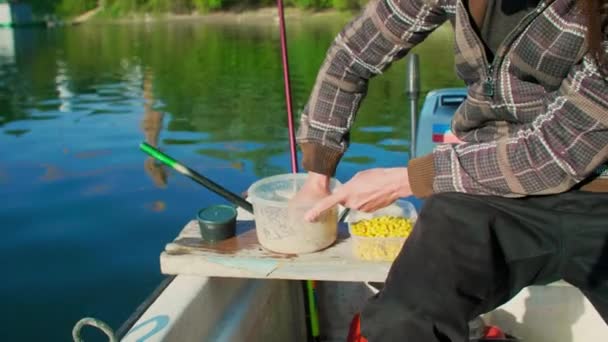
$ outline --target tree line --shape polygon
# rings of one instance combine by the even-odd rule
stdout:
[[[221,10],[235,11],[275,5],[275,0],[29,0],[34,12],[38,14],[52,14],[63,17],[75,16],[102,5],[102,15],[116,17],[140,13],[153,13],[162,14],[166,13],[179,14],[204,13]],[[310,10],[332,9],[343,10],[355,10],[360,8],[369,0],[285,0],[285,5]]]

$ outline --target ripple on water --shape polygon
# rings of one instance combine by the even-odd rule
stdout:
[[[375,162],[375,158],[374,158],[367,156],[348,156],[343,158],[343,161],[355,164],[362,165],[367,165],[371,164]]]
[[[390,138],[388,139],[384,139],[379,142],[378,141],[378,145],[385,146],[395,146],[399,147],[408,148],[410,145],[410,141],[405,139],[400,139]]]
[[[74,153],[73,156],[77,159],[83,159],[81,160],[96,158],[110,155],[113,151],[109,149],[98,149],[96,150],[87,150],[79,152]]]
[[[55,98],[50,99],[38,100],[36,103],[37,106],[44,107],[51,107],[49,108],[55,107],[62,104],[63,100]]]
[[[39,179],[44,182],[52,182],[63,179],[67,178],[67,174],[66,172],[55,165],[46,164],[42,164],[41,166],[44,170],[43,176],[42,174]]]
[[[371,133],[388,133],[393,132],[395,128],[390,126],[368,126],[366,127],[360,127],[358,130],[362,132]]]
[[[31,131],[29,130],[31,129],[8,129],[4,130],[4,132],[5,134],[10,135],[17,137],[19,137]]]
[[[1,166],[0,168],[0,184],[7,184],[10,179],[8,174]]]
[[[199,132],[177,131],[170,131],[172,132],[167,132],[166,137],[161,141],[164,143],[170,145],[174,144],[179,145],[192,145],[209,139],[210,134],[205,132]]]

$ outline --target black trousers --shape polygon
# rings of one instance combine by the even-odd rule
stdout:
[[[391,268],[383,289],[367,303],[361,313],[362,334],[371,342],[387,341],[414,342],[468,342],[468,321],[505,303],[526,286],[550,283],[562,279],[579,288],[592,303],[606,322],[608,318],[608,193],[593,193],[578,191],[571,191],[564,194],[513,199],[452,193],[438,194],[431,197],[424,204],[414,229]]]

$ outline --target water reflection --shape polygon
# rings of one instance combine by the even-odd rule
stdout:
[[[0,28],[0,64],[4,65],[7,64],[13,64],[15,59],[15,47],[14,30],[5,28]]]
[[[9,180],[9,176],[5,170],[0,166],[0,185],[3,184],[7,183]]]
[[[145,100],[144,105],[144,112],[141,127],[144,133],[144,141],[154,147],[158,147],[158,141],[161,129],[162,130],[164,113],[153,109],[154,104],[153,75],[151,71],[149,71],[144,74],[143,91],[143,96]],[[167,172],[166,167],[152,157],[148,157],[144,162],[144,168],[149,177],[151,178],[156,186],[163,188],[167,186]]]
[[[51,182],[59,180],[66,177],[66,175],[64,171],[60,170],[57,166],[48,164],[44,164],[40,165],[42,166],[44,170],[44,174],[39,179],[45,182]]]
[[[280,48],[276,25],[209,25],[193,21],[150,24],[86,25],[57,29],[0,30],[0,198],[12,199],[0,207],[0,260],[16,260],[4,268],[11,277],[0,284],[0,300],[11,314],[3,323],[17,328],[2,337],[7,340],[68,340],[71,324],[89,313],[118,326],[159,281],[158,252],[199,208],[221,201],[181,176],[169,182],[170,170],[142,154],[137,147],[143,139],[238,193],[244,190],[257,178],[289,171],[286,120],[280,60]],[[343,180],[365,167],[402,165],[407,158],[409,135],[407,104],[404,93],[405,66],[400,62],[379,78],[373,80],[351,136],[353,143],[338,170],[338,178]],[[303,20],[288,24],[294,112],[299,113],[305,104],[328,45],[348,18],[324,19],[313,23]],[[453,74],[449,31],[443,30],[420,46],[423,90],[460,85]],[[33,312],[48,318],[35,330],[22,329],[27,323],[22,319]],[[62,308],[62,315],[55,315],[57,306]],[[111,296],[106,289],[115,287]]]
[[[268,26],[245,27],[173,23],[153,25],[116,25],[102,28],[85,26],[67,30],[35,31],[29,33],[27,46],[36,46],[36,52],[15,60],[14,56],[0,69],[9,75],[0,91],[0,107],[11,109],[0,112],[0,124],[27,119],[59,119],[61,114],[101,115],[130,113],[138,106],[144,110],[146,139],[151,139],[157,122],[166,122],[167,131],[157,144],[194,146],[199,154],[222,159],[238,169],[243,169],[247,161],[254,163],[257,176],[265,176],[265,165],[278,172],[272,161],[287,151],[279,47],[273,28]],[[352,141],[378,147],[382,150],[405,153],[409,152],[409,126],[403,84],[405,74],[403,64],[399,63],[382,76],[372,81],[370,92],[361,110],[352,135]],[[318,25],[299,23],[290,29],[291,70],[294,96],[294,108],[297,114],[304,106],[325,51],[341,23]],[[456,85],[452,71],[453,61],[439,57],[451,54],[451,48],[442,38],[429,41],[420,49],[424,90]],[[243,140],[245,146],[255,142],[260,147],[228,152],[220,144]],[[166,178],[161,170],[148,162],[147,169],[157,185],[166,187]],[[29,127],[4,128],[5,133],[17,136],[29,133]],[[436,36],[451,38],[443,29]],[[49,92],[47,86],[53,83],[53,91]]]
[[[71,105],[71,99],[75,96],[70,89],[70,79],[67,70],[67,66],[65,62],[61,60],[57,60],[57,72],[55,77],[56,87],[58,95],[59,102],[59,111],[66,113],[67,112],[71,112],[73,109]]]

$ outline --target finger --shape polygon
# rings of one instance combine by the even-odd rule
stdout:
[[[357,210],[364,212],[369,213],[373,212],[377,210],[378,206],[373,203],[366,203],[366,204],[359,206],[361,207]]]
[[[305,213],[304,217],[306,221],[313,222],[326,211],[344,200],[344,195],[340,192],[336,192],[322,199],[312,208]]]
[[[352,195],[351,198],[350,198],[346,201],[345,206],[359,211],[367,202],[363,200],[360,198],[352,198]]]
[[[371,212],[369,210],[370,204],[368,203],[364,203],[366,204],[358,205],[360,206],[356,209],[359,211],[369,213],[367,212]]]

